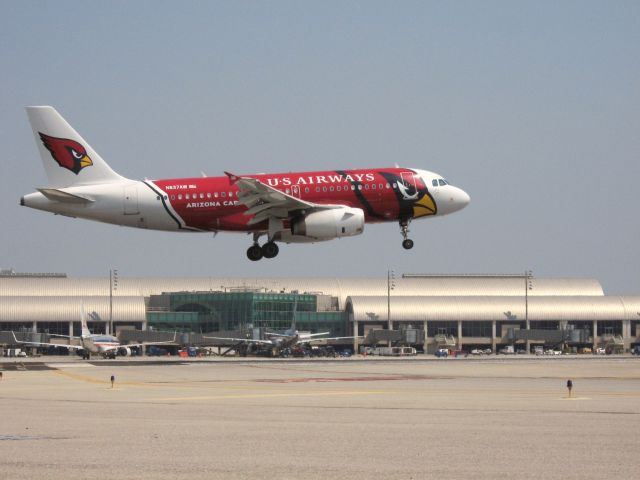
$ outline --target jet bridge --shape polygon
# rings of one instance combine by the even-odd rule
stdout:
[[[519,341],[544,342],[545,345],[555,346],[563,343],[572,344],[591,344],[590,331],[583,329],[562,329],[556,330],[534,329],[519,329],[509,328],[507,332],[507,339],[513,343]]]

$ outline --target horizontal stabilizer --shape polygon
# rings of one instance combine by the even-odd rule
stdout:
[[[72,194],[60,189],[46,188],[37,188],[48,200],[64,203],[79,204],[88,203],[92,203],[94,200],[84,197],[78,195]]]

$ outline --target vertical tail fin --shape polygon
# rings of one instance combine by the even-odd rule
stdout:
[[[86,313],[85,314],[84,304],[81,304],[81,338],[89,337],[91,334],[89,329],[88,329]]]
[[[97,153],[65,120],[52,106],[28,106],[26,110],[44,166],[50,186],[55,188],[77,185],[115,182],[125,179],[112,170],[109,166]]]

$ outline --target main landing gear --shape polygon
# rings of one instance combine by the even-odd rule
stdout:
[[[412,240],[406,237],[408,237],[408,232],[409,232],[408,228],[410,220],[400,220],[401,233],[404,239],[402,243],[403,248],[407,250],[413,248],[414,244],[413,240]]]
[[[263,258],[271,259],[277,256],[279,252],[279,248],[277,244],[271,240],[261,246],[258,244],[259,235],[254,234],[254,244],[248,248],[247,253],[247,257],[252,261],[257,261]]]

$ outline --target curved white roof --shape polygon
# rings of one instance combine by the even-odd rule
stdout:
[[[344,308],[347,296],[387,296],[387,277],[379,278],[257,278],[253,277],[241,278],[212,277],[198,278],[134,278],[120,277],[114,296],[148,296],[165,292],[190,291],[221,291],[233,289],[253,289],[276,292],[306,292],[321,293],[339,298],[340,308]],[[523,296],[528,285],[523,277],[477,276],[459,275],[410,278],[396,278],[392,296]],[[0,297],[13,296],[109,296],[110,286],[108,277],[102,278],[41,278],[5,277],[0,279]],[[541,296],[604,296],[601,285],[596,279],[566,279],[532,278],[529,283],[528,295],[532,297]]]
[[[523,321],[526,317],[531,321],[566,320],[580,321],[637,319],[640,305],[640,297],[598,296],[544,297],[529,297],[527,302],[524,297],[504,296],[487,297],[451,296],[443,297],[391,297],[390,302],[391,317],[393,321],[417,322],[428,321],[479,321],[502,320]],[[387,298],[378,296],[354,296],[347,299],[347,308],[353,315],[353,320],[361,322],[386,321],[388,313]]]
[[[423,276],[414,278],[396,278],[391,295],[391,316],[397,321],[452,320],[523,320],[525,316],[525,303],[528,303],[528,319],[533,320],[605,320],[640,319],[640,297],[605,296],[598,281],[593,279],[531,279],[528,285],[523,277],[479,276]],[[113,321],[145,321],[145,297],[163,292],[256,290],[266,292],[280,292],[319,293],[339,297],[342,310],[350,297],[355,321],[376,320],[385,321],[387,316],[387,278],[379,278],[233,278],[217,277],[195,278],[120,278],[113,297]],[[0,277],[0,322],[60,321],[79,321],[81,304],[87,313],[95,312],[103,321],[109,319],[109,278],[24,277]]]
[[[80,321],[82,305],[89,321],[108,321],[110,316],[109,296],[61,296],[54,298],[50,296],[7,296],[0,298],[0,322],[57,322]],[[132,297],[113,297],[113,321],[142,322],[146,321],[146,310],[144,298],[140,296]]]

